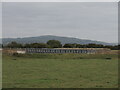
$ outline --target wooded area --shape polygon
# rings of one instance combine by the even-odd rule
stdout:
[[[108,48],[112,50],[119,50],[120,45],[113,45],[115,46],[109,45],[105,45],[92,43],[88,44],[83,44],[71,43],[67,43],[63,45],[62,45],[60,41],[56,40],[50,40],[48,41],[46,42],[48,43],[28,43],[24,44],[18,43],[13,41],[13,42],[6,44],[8,45],[3,45],[1,44],[0,46],[3,48]]]

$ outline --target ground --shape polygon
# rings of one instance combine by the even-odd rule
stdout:
[[[88,55],[82,54],[84,55],[76,54],[32,54],[30,55],[15,55],[13,56],[3,55],[3,88],[117,88],[118,86],[118,62],[117,55]]]

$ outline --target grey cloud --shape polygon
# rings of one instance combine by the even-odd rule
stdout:
[[[74,37],[83,38],[87,39],[104,41],[109,42],[117,42],[117,37],[118,32],[117,27],[117,3],[80,3],[82,2],[76,3],[70,3],[72,2],[64,3],[27,3],[23,2],[25,3],[3,3],[3,37],[19,37],[32,36],[47,35],[47,34],[63,36],[70,36]]]

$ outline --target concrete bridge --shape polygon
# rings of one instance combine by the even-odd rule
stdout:
[[[92,54],[100,52],[105,51],[105,49],[99,48],[27,48],[25,49],[26,53],[81,53]]]
[[[3,52],[12,54],[15,53],[19,53],[23,54],[28,53],[78,53],[91,54],[100,53],[104,53],[102,54],[110,52],[110,49],[104,48],[12,48],[14,49],[10,48],[12,49],[8,48],[6,49],[5,49],[1,52],[5,53]]]

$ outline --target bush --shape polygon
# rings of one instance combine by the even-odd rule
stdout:
[[[13,53],[13,56],[19,57],[19,54],[17,53]]]

